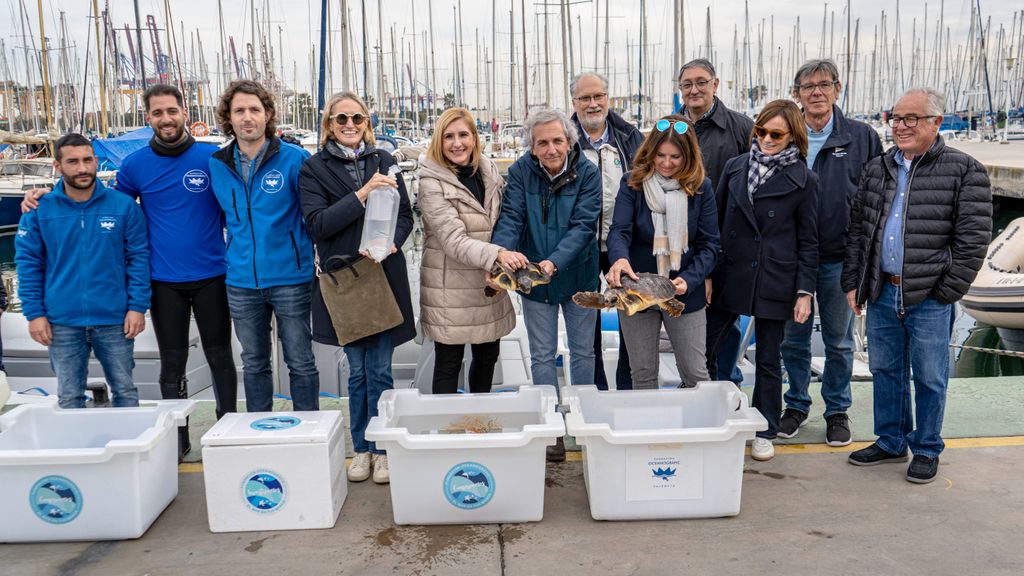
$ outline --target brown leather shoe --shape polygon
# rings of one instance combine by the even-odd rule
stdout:
[[[546,448],[546,458],[548,462],[561,462],[565,461],[566,453],[563,437],[558,437],[555,444]]]

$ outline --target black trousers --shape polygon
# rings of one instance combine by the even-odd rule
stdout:
[[[767,431],[756,432],[758,437],[773,439],[777,436],[782,409],[782,376],[781,347],[786,321],[761,318],[754,318],[755,324],[756,351],[755,360],[755,384],[753,394],[753,406],[767,419],[769,427]],[[719,309],[709,307],[707,311],[707,344],[709,365],[712,357],[716,358],[730,328],[739,316]]]
[[[160,353],[161,368],[159,377],[162,397],[166,399],[183,398],[187,396],[186,366],[188,358],[190,316],[195,317],[205,355],[213,376],[217,419],[226,413],[237,411],[237,375],[231,349],[231,320],[226,296],[225,275],[215,277],[191,282],[172,282],[152,281],[151,315]]]
[[[458,377],[462,367],[465,344],[446,344],[434,342],[435,359],[432,390],[434,394],[447,394],[458,393]],[[469,370],[468,380],[471,393],[483,393],[490,392],[493,380],[495,365],[499,357],[500,347],[500,339],[492,342],[471,345],[472,359]]]
[[[629,358],[621,327],[618,329],[619,339],[619,354],[615,373],[617,390],[632,390],[632,376],[629,362]],[[594,349],[595,355],[595,374],[594,378],[596,387],[600,390],[608,390],[608,382],[603,363],[603,350],[602,341],[601,314],[598,314],[595,329]],[[599,264],[603,273],[607,273],[611,265],[607,252],[600,252]]]

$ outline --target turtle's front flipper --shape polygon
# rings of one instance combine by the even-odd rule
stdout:
[[[595,292],[579,292],[572,296],[573,302],[582,307],[588,308],[601,309],[609,307],[609,305],[603,293]]]
[[[678,317],[683,313],[685,305],[675,298],[659,303],[659,307],[668,313],[672,318]]]

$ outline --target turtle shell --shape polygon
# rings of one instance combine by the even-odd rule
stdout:
[[[670,279],[655,274],[647,273],[639,273],[636,281],[626,275],[620,276],[620,282],[623,289],[627,292],[636,296],[649,303],[656,303],[665,301],[674,298],[675,294],[675,286]]]

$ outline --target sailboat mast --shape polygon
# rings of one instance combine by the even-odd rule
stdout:
[[[52,122],[51,97],[49,79],[47,48],[47,44],[44,27],[44,21],[42,0],[37,0],[39,20],[40,37],[41,45],[41,53],[44,95],[44,107],[46,112],[47,128],[48,131],[52,129]]]
[[[529,112],[528,67],[528,58],[527,60],[528,48],[526,36],[525,0],[521,0],[522,43],[523,57],[522,65],[523,77],[523,84],[522,88],[523,94],[523,100],[524,120],[528,118]]]

